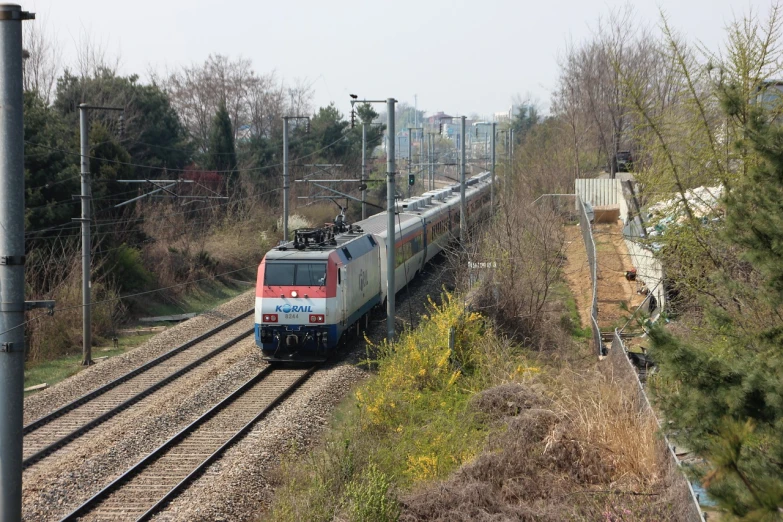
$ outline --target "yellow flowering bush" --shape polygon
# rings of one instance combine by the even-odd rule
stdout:
[[[357,388],[351,401],[343,402],[335,417],[336,427],[320,454],[320,459],[299,466],[300,481],[292,481],[279,498],[273,519],[285,522],[347,520],[395,520],[399,512],[395,495],[421,482],[441,479],[481,454],[491,428],[470,404],[475,392],[504,382],[530,378],[538,369],[528,364],[521,350],[508,340],[500,338],[478,313],[468,311],[460,298],[445,294],[440,305],[430,301],[427,312],[415,330],[405,332],[393,344],[383,343],[372,345],[374,375]]]
[[[407,405],[422,399],[422,392],[433,392],[454,387],[465,371],[472,371],[479,362],[475,346],[480,343],[484,324],[479,314],[466,311],[462,303],[446,293],[441,306],[430,300],[430,314],[425,316],[418,330],[404,333],[394,345],[390,345],[385,341],[376,347],[378,354],[378,377],[356,392],[357,403],[361,411],[364,428],[398,426],[400,415],[406,415],[404,410],[395,407],[396,403]],[[449,349],[450,332],[454,329],[454,350]]]
[[[360,430],[369,436],[394,439],[395,456],[390,455],[384,465],[412,483],[443,476],[472,457],[484,436],[483,427],[473,422],[466,412],[467,401],[478,383],[471,379],[484,362],[482,346],[492,334],[480,314],[468,311],[461,300],[446,293],[440,306],[430,299],[428,312],[415,331],[405,332],[394,344],[382,343],[374,346],[378,374],[355,392]],[[453,350],[449,345],[453,330]],[[383,462],[383,456],[375,456]]]

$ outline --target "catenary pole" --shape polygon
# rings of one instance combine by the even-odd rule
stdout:
[[[366,211],[367,210],[366,203],[366,140],[367,136],[366,129],[366,124],[362,122],[362,156],[361,179],[361,183],[363,187],[361,191],[361,197],[362,219],[363,220],[367,218]]]
[[[93,363],[91,356],[91,344],[92,340],[91,327],[92,308],[91,303],[91,237],[90,233],[91,217],[91,182],[89,166],[89,110],[125,111],[123,107],[93,106],[83,102],[79,107],[80,141],[80,161],[81,193],[78,197],[81,201],[81,217],[72,220],[81,222],[82,261],[82,285],[83,351],[82,365],[87,366]]]
[[[513,163],[514,153],[514,130],[513,127],[510,131],[510,161],[512,161]]]
[[[387,98],[387,134],[389,138],[387,142],[388,146],[387,155],[387,271],[387,341],[393,342],[395,334],[395,297],[396,290],[395,281],[395,244],[396,240],[395,229],[395,215],[396,211],[395,198],[395,109],[396,100],[392,98]]]
[[[91,194],[89,164],[89,140],[88,117],[88,105],[83,103],[79,107],[80,133],[81,191],[80,197],[81,201],[81,213],[82,267],[83,345],[83,354],[82,365],[91,365],[91,277],[90,273],[91,263],[91,238],[90,234],[91,204]]]
[[[408,127],[408,175],[412,174],[412,128]],[[410,199],[412,189],[412,185],[408,184],[408,196]]]
[[[431,150],[432,134],[427,132],[427,163],[428,185],[428,190],[433,190],[432,169],[432,148]]]
[[[491,206],[490,208],[494,209],[495,201],[495,180],[496,158],[496,123],[492,121],[491,128],[491,195]]]
[[[433,135],[431,139],[432,157],[431,169],[432,189],[436,189],[436,179],[438,168],[437,164],[439,152],[438,154],[437,146],[436,135]],[[440,137],[439,133],[437,136]]]
[[[460,129],[461,127],[460,143],[461,149],[460,154],[461,158],[460,165],[460,242],[464,249],[466,244],[467,234],[467,215],[466,192],[466,176],[465,172],[466,166],[466,141],[465,137],[466,117],[461,115],[460,120]]]
[[[22,11],[18,4],[0,4],[0,108],[0,316],[0,424],[0,521],[19,521],[22,515],[23,384],[24,374],[24,262],[25,258],[24,227],[24,144],[23,120],[22,21],[34,18],[33,14]]]
[[[288,206],[289,194],[289,170],[288,147],[288,118],[284,116],[283,119],[283,241],[285,242],[289,240],[288,224],[289,224]]]

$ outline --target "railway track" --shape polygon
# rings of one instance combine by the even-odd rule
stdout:
[[[317,365],[305,368],[288,368],[266,367],[252,378],[192,423],[155,450],[71,513],[64,517],[61,521],[86,520],[93,521],[146,520],[159,510],[193,479],[224,452],[229,446],[243,436],[255,423],[268,414],[316,370]]]
[[[254,328],[242,324],[242,320],[252,315],[253,309],[221,324],[199,336],[177,347],[120,377],[88,393],[24,427],[23,466],[26,469],[126,409],[192,370],[252,334]],[[231,337],[224,341],[226,335]]]

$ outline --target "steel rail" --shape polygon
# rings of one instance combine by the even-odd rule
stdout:
[[[235,337],[196,360],[145,389],[129,398],[113,408],[62,437],[27,458],[23,462],[23,469],[30,467],[58,449],[64,446],[116,415],[173,381],[227,349],[253,333],[253,328]]]
[[[275,371],[275,367],[269,365],[201,416],[165,442],[105,487],[63,518],[60,522],[73,521],[86,514],[94,507],[128,481],[143,472],[145,468],[161,457],[199,427],[214,417],[242,396],[250,389]],[[216,450],[189,472],[187,476],[175,485],[136,520],[141,521],[148,519],[182,490],[188,483],[199,475],[208,466],[218,458],[258,422],[274,409],[315,372],[319,365],[314,365],[298,378],[249,421],[244,425]]]
[[[205,340],[215,334],[252,314],[255,310],[249,310],[192,339],[133,370],[102,386],[84,395],[23,427],[23,434],[25,435],[34,431],[78,407],[90,401],[136,376],[165,361],[186,349]]]

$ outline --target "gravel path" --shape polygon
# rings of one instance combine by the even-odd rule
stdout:
[[[23,480],[23,514],[25,521],[58,520],[138,461],[145,454],[161,444],[266,365],[251,337],[202,368],[196,369],[25,472]],[[353,339],[338,359],[314,375],[282,405],[261,422],[157,516],[155,520],[253,520],[274,495],[266,477],[271,474],[293,440],[304,452],[322,435],[334,408],[367,373],[355,366],[365,355],[363,339]],[[217,309],[169,329],[133,351],[95,366],[25,401],[25,423],[39,417],[209,329],[252,306],[255,292],[250,291]],[[398,325],[408,324],[411,318],[416,322],[425,309],[428,295],[438,297],[449,268],[442,262],[428,268],[425,274],[398,295]],[[378,314],[371,322],[367,335],[374,343],[385,337],[385,318]]]

